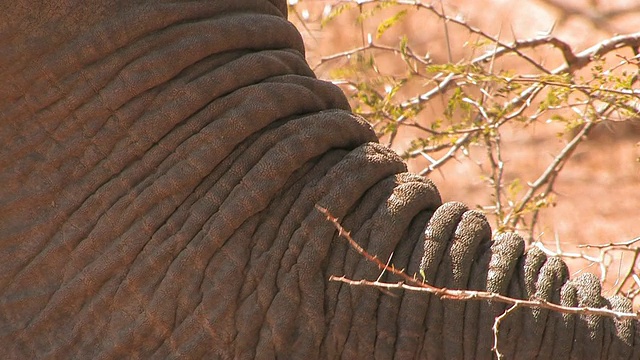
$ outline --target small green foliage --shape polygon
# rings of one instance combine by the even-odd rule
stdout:
[[[432,64],[425,67],[425,72],[428,74],[439,74],[441,73],[458,75],[467,74],[467,66],[463,64],[451,64],[448,63],[444,64]]]
[[[362,24],[365,20],[370,18],[374,16],[384,9],[397,5],[397,1],[389,0],[381,1],[376,2],[374,6],[367,10],[362,9],[356,20],[358,24]]]
[[[400,40],[399,47],[400,52],[403,56],[403,58],[405,58],[409,56],[408,51],[408,37],[405,35],[403,35]]]
[[[326,17],[322,19],[321,23],[321,27],[323,27],[323,28],[333,20],[348,10],[355,8],[357,4],[350,2],[349,3],[345,3],[335,6],[332,7],[330,12]]]
[[[507,187],[506,193],[508,198],[513,199],[517,198],[524,189],[524,188],[520,179],[516,178],[509,183]]]
[[[391,17],[386,19],[379,24],[377,28],[376,35],[376,39],[378,39],[390,28],[396,24],[404,17],[407,15],[407,10],[402,10]],[[400,47],[402,48],[402,43]]]
[[[564,87],[551,87],[548,92],[546,98],[541,102],[540,107],[541,110],[544,110],[552,108],[556,108],[560,106],[566,102],[571,92],[571,89]]]
[[[461,110],[463,114],[470,115],[472,109],[470,104],[462,100],[467,97],[462,88],[458,87],[453,90],[453,93],[450,97],[444,112],[445,118],[452,121],[457,110]]]

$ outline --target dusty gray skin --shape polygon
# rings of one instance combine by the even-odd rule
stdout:
[[[329,209],[368,251],[386,260],[393,251],[392,265],[416,274],[422,267],[429,283],[450,288],[487,289],[523,299],[532,296],[571,306],[584,305],[630,311],[631,303],[620,298],[604,299],[597,278],[589,274],[569,281],[565,264],[534,249],[524,255],[522,239],[512,234],[492,238],[486,218],[456,202],[442,205],[437,189],[429,180],[405,172],[405,163],[378,143],[367,123],[352,115],[344,95],[334,86],[316,79],[304,60],[302,38],[286,19],[285,1],[218,1],[207,3],[131,5],[129,0],[84,6],[78,1],[33,10],[28,3],[7,2],[0,11],[0,114],[0,347],[8,357],[99,358],[143,357],[304,358],[491,358],[493,318],[506,308],[500,303],[442,301],[422,294],[381,291],[328,282],[329,274],[374,280],[380,272],[338,238],[332,225],[313,207],[316,203]],[[638,323],[595,317],[578,317],[541,310],[520,310],[504,321],[500,334],[501,351],[510,358],[639,358]]]

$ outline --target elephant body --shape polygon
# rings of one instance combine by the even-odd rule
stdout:
[[[326,207],[367,251],[412,274],[424,271],[426,281],[440,287],[488,290],[519,298],[537,297],[568,306],[590,306],[632,311],[627,299],[602,297],[598,280],[590,274],[569,281],[566,264],[535,249],[525,252],[524,241],[512,233],[494,237],[484,216],[458,203],[442,204],[437,188],[427,179],[406,172],[406,166],[397,155],[379,143],[367,123],[352,114],[346,98],[336,86],[316,79],[306,62],[301,36],[287,20],[285,0],[210,1],[179,3],[112,1],[87,6],[73,0],[33,10],[27,2],[2,5],[0,74],[0,346],[10,358],[120,358],[124,357],[289,358],[492,358],[493,320],[506,309],[504,303],[444,301],[424,294],[353,287],[328,280],[330,275],[375,279],[380,275],[377,267],[352,250],[315,206]],[[636,321],[520,309],[505,319],[499,334],[500,350],[509,358],[639,358],[640,328]]]

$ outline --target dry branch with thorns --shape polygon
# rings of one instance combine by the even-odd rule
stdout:
[[[493,326],[494,344],[493,351],[499,359],[503,358],[498,345],[498,338],[500,330],[500,323],[510,314],[519,308],[534,308],[545,309],[565,314],[602,316],[614,318],[620,320],[640,320],[640,314],[621,312],[604,308],[584,307],[571,307],[559,305],[548,301],[534,298],[528,299],[517,299],[493,292],[456,289],[440,288],[432,285],[419,278],[418,274],[409,275],[403,269],[399,269],[380,260],[376,255],[372,255],[363,248],[351,237],[350,232],[342,227],[337,218],[333,217],[326,208],[316,205],[316,209],[326,216],[327,220],[331,222],[338,232],[338,236],[344,238],[354,250],[368,261],[376,265],[382,272],[376,281],[362,279],[356,280],[341,276],[330,276],[330,280],[345,283],[352,286],[366,286],[381,289],[401,289],[411,291],[428,293],[434,295],[443,300],[472,301],[496,301],[510,305],[504,313],[496,317]],[[379,281],[385,271],[399,277],[402,280],[394,283]]]

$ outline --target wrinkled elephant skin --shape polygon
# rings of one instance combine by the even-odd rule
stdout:
[[[346,97],[333,85],[317,80],[305,61],[301,36],[287,20],[285,0],[219,1],[178,3],[106,1],[89,5],[70,0],[45,3],[35,10],[30,2],[5,2],[0,13],[0,115],[0,347],[8,358],[123,358],[127,357],[286,358],[491,358],[493,319],[506,309],[499,303],[442,301],[428,295],[352,287],[327,280],[331,274],[376,280],[380,271],[350,248],[314,205],[326,206],[368,251],[413,274],[423,270],[428,282],[449,288],[484,289],[520,298],[538,297],[564,305],[604,307],[630,312],[629,300],[602,297],[598,280],[589,274],[570,281],[565,263],[533,249],[525,253],[523,240],[512,234],[493,237],[484,216],[457,203],[441,204],[440,195],[431,181],[408,173],[400,157],[379,144],[367,123],[351,114]],[[639,358],[640,337],[637,322],[520,309],[503,321],[499,335],[500,350],[509,358]],[[397,281],[388,274],[382,280]]]

